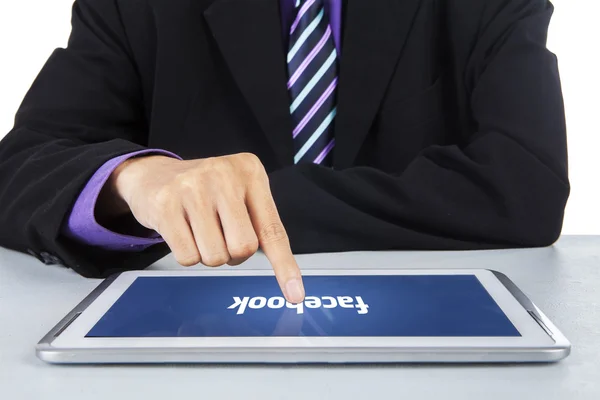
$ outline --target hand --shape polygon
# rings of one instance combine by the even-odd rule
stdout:
[[[152,156],[130,159],[115,170],[109,179],[107,193],[111,199],[110,208],[106,202],[101,207],[130,211],[140,224],[159,233],[171,249],[177,261],[184,266],[193,266],[201,263],[209,267],[218,267],[227,264],[232,266],[239,265],[255,254],[260,246],[270,261],[283,294],[290,303],[301,303],[304,299],[305,293],[299,268],[292,253],[288,237],[281,220],[271,194],[268,176],[257,156],[243,154],[187,161],[183,161],[163,156]]]

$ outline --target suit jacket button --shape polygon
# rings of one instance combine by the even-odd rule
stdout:
[[[40,255],[41,261],[46,265],[56,265],[61,263],[59,258],[47,252],[41,252]]]
[[[40,255],[31,249],[28,249],[27,252],[30,255],[34,257],[40,261],[43,261]]]

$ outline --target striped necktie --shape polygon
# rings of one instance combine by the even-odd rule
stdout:
[[[331,27],[324,9],[323,0],[296,0],[296,17],[290,29],[289,51],[287,57],[289,77],[288,85],[291,101],[290,111],[294,125],[293,133],[295,154],[295,163],[313,163],[328,166],[332,165],[332,158],[335,141],[333,134],[333,128],[336,115],[336,90],[338,82],[338,58]]]

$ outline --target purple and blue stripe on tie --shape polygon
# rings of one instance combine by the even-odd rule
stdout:
[[[338,82],[338,78],[335,78],[334,80],[327,89],[321,96],[316,103],[312,106],[310,110],[300,122],[296,127],[293,132],[293,136],[295,139],[298,135],[306,126],[310,121],[317,113],[321,107],[325,104],[326,100],[330,97],[335,90]]]
[[[302,17],[305,15],[308,10],[315,2],[315,0],[310,0],[306,2],[305,2],[299,10],[297,15],[294,21],[291,26],[290,30],[290,34],[293,34],[296,30],[300,22]]]
[[[331,28],[328,26],[327,30],[319,42],[307,57],[298,68],[295,72],[290,79],[288,83],[288,90],[296,83],[298,79],[317,55],[324,47],[326,42],[330,39],[332,32]]]
[[[314,161],[315,164],[321,164],[322,162],[327,156],[328,155],[335,145],[335,139],[332,139],[330,142]]]
[[[314,132],[311,132],[311,134],[307,141],[304,144],[298,151],[295,157],[296,164],[306,157],[308,161],[314,157],[310,155],[315,149],[319,149],[326,145],[328,140],[327,133],[336,115],[336,109],[335,109],[329,113],[325,119]]]
[[[336,115],[336,91],[338,84],[338,66],[337,51],[333,38],[331,27],[324,13],[323,0],[300,0],[297,8],[298,12],[290,31],[290,45],[288,55],[288,65],[289,79],[287,84],[291,100],[290,111],[294,124],[293,136],[295,151],[294,163],[312,163],[330,166],[335,143],[334,134],[334,122]]]

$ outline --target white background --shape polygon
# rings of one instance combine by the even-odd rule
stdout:
[[[559,58],[566,108],[569,138],[570,172],[572,192],[568,205],[563,234],[600,234],[600,192],[597,175],[600,170],[600,156],[597,149],[600,145],[600,0],[553,0],[556,10],[550,30],[548,46]],[[0,140],[12,127],[14,115],[27,90],[54,48],[65,46],[70,32],[70,17],[73,0],[1,0],[0,5]]]

